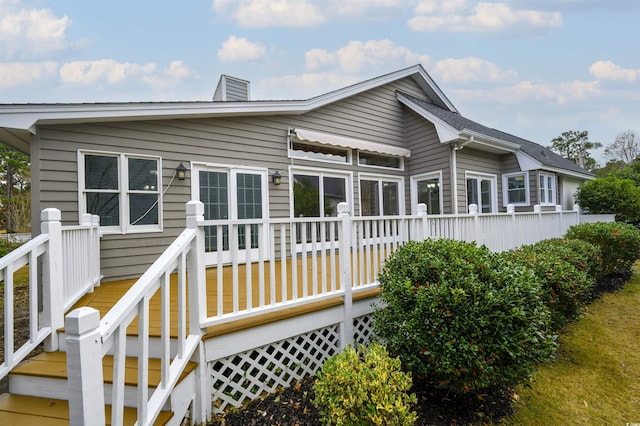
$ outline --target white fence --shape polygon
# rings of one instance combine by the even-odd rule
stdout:
[[[6,241],[14,243],[24,243],[29,241],[32,237],[30,233],[12,233],[8,234],[0,234],[0,239],[6,240]]]
[[[0,281],[4,281],[4,359],[0,367],[0,378],[5,376],[38,345],[46,339],[47,350],[56,350],[58,346],[56,330],[64,325],[64,311],[99,282],[100,259],[99,254],[99,222],[97,217],[84,217],[81,226],[62,227],[60,222],[61,214],[58,209],[44,209],[41,215],[41,224],[42,234],[14,250],[0,259]],[[15,305],[14,288],[16,272],[28,267],[28,298],[29,312],[29,339],[17,349],[14,335],[15,321]],[[41,304],[43,312],[38,312]]]

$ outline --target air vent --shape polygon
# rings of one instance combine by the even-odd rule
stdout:
[[[250,83],[249,81],[233,77],[226,75],[222,75],[219,81],[213,97],[213,101],[249,101]]]

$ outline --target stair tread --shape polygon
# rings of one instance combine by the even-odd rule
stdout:
[[[68,402],[64,400],[9,394],[5,393],[0,396],[0,424],[15,424],[41,426],[42,424],[53,425],[69,425],[69,415]],[[136,419],[136,408],[124,407],[124,424],[134,424]],[[156,420],[155,425],[165,425],[173,416],[173,412],[162,411]],[[110,424],[111,418],[111,405],[105,405],[106,424]]]
[[[65,379],[67,378],[66,352],[45,352],[22,362],[12,370],[10,374],[14,376],[32,376]],[[135,386],[138,380],[137,367],[137,358],[133,357],[126,357],[125,362],[125,384]],[[149,361],[149,374],[148,379],[150,387],[155,387],[160,383],[161,373],[159,359],[151,358]],[[113,357],[108,355],[103,358],[103,378],[106,383],[112,383],[113,379]],[[198,365],[194,362],[189,362],[180,377],[179,381],[181,381]]]

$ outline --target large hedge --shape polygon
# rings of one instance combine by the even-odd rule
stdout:
[[[550,313],[543,299],[543,292],[539,280],[531,269],[492,254],[488,249],[463,242],[440,239],[421,242],[411,242],[399,248],[386,262],[379,276],[382,304],[374,311],[374,331],[387,346],[391,354],[399,356],[404,366],[417,377],[428,381],[437,386],[464,392],[504,384],[513,384],[525,380],[534,370],[535,364],[550,359],[556,348],[556,337],[549,329]]]
[[[599,247],[601,251],[602,261],[602,267],[600,271],[599,278],[616,272],[619,270],[630,270],[632,266],[640,257],[640,232],[634,226],[617,222],[607,223],[603,222],[589,223],[571,226],[564,237],[568,239],[576,239],[588,242]]]
[[[591,298],[595,284],[595,278],[587,272],[587,260],[576,250],[572,257],[568,252],[568,247],[555,240],[546,240],[538,243],[502,253],[501,256],[533,270],[542,285],[543,291],[543,299],[551,311],[551,330],[558,331],[569,323],[579,319],[586,305]]]

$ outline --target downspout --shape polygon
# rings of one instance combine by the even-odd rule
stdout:
[[[450,156],[451,166],[452,195],[452,210],[454,215],[458,215],[458,199],[457,176],[457,157],[456,152],[458,148],[457,148],[456,144],[450,144],[451,152]]]

